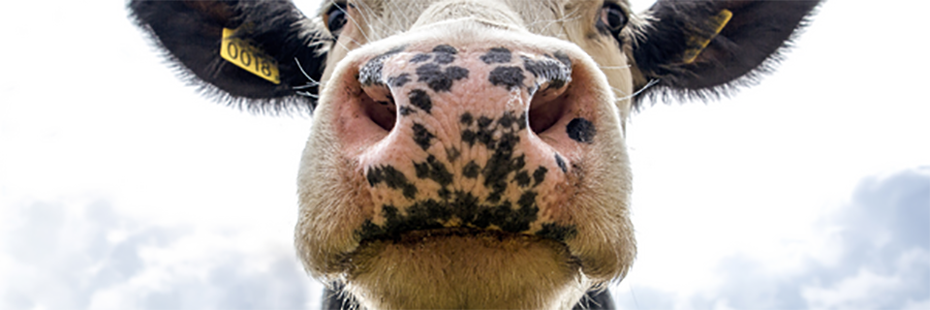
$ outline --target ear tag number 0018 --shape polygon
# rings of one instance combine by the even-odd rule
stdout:
[[[280,84],[279,72],[277,62],[262,51],[248,42],[244,40],[234,37],[236,30],[224,28],[223,29],[220,53],[221,57],[241,68],[275,84]]]

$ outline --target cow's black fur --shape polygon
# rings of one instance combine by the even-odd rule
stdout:
[[[315,105],[319,87],[313,82],[319,80],[323,72],[326,55],[321,52],[321,43],[329,39],[324,30],[300,28],[308,19],[289,1],[132,1],[129,5],[132,16],[141,28],[147,30],[179,71],[182,77],[200,88],[202,92],[224,103],[262,112],[311,111]],[[262,79],[223,60],[219,54],[221,43],[222,28],[234,29],[249,24],[250,33],[241,32],[236,35],[250,40],[279,62],[281,83],[277,85]],[[298,62],[308,77],[298,68]],[[303,92],[306,96],[300,96],[297,92]]]
[[[657,80],[657,84],[637,96],[637,103],[646,97],[674,97],[678,99],[711,98],[727,95],[738,87],[755,83],[761,73],[769,73],[780,59],[780,51],[789,45],[792,37],[818,4],[819,0],[773,1],[719,1],[663,0],[654,4],[645,14],[656,20],[642,30],[641,39],[634,43],[633,54],[637,67],[647,80]],[[710,43],[692,63],[684,63],[684,51],[693,47],[686,43],[694,37],[712,38]],[[718,35],[714,35],[715,25],[709,22],[724,9],[728,9],[733,13],[732,18]]]

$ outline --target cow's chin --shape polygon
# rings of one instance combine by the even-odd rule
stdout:
[[[471,231],[455,229],[410,232],[392,240],[364,241],[351,257],[353,268],[348,272],[346,288],[356,296],[361,304],[369,309],[568,309],[581,298],[591,283],[582,274],[580,264],[572,257],[564,244],[538,237],[492,231]]]

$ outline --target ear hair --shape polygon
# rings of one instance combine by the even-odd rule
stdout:
[[[666,101],[670,99],[685,100],[697,99],[707,101],[734,94],[739,88],[757,84],[765,74],[772,72],[783,58],[784,52],[790,48],[792,40],[798,36],[819,3],[819,0],[788,1],[744,1],[740,0],[718,1],[689,1],[661,0],[644,13],[647,24],[638,29],[643,35],[633,42],[632,55],[636,65],[634,72],[634,86],[643,92],[634,98],[634,106],[638,108],[644,98]],[[726,15],[724,11],[732,11],[732,19],[720,18]],[[651,88],[643,89],[651,80],[658,80]]]
[[[322,74],[327,46],[326,33],[318,22],[306,18],[291,2],[269,1],[244,1],[238,2],[206,1],[153,1],[133,0],[129,5],[131,18],[147,33],[180,78],[188,84],[196,87],[201,94],[221,103],[258,113],[278,114],[291,112],[310,113],[315,106],[319,86],[317,82]],[[222,28],[235,29],[248,24],[249,32],[238,31],[236,35],[251,42],[277,61],[280,74],[280,84],[273,84],[228,62],[219,56]]]

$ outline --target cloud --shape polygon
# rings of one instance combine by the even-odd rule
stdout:
[[[766,259],[742,252],[721,259],[714,273],[719,285],[690,294],[672,292],[649,286],[636,286],[615,296],[620,308],[649,309],[809,309],[922,309],[930,305],[930,167],[921,167],[884,176],[869,177],[860,182],[853,192],[849,201],[818,223],[819,235],[805,242],[816,245],[801,258],[796,266],[787,269],[772,267]]]
[[[862,182],[856,191],[850,206],[838,219],[839,224],[844,226],[843,231],[844,240],[849,247],[849,256],[857,257],[870,264],[878,266],[885,262],[894,261],[898,254],[914,247],[930,249],[930,185],[930,167],[898,173],[886,178],[873,177]]]
[[[800,287],[800,292],[811,307],[841,309],[864,308],[904,308],[913,304],[930,302],[930,166],[897,173],[887,177],[875,177],[867,179],[860,184],[853,195],[852,202],[837,215],[833,223],[838,229],[834,239],[841,244],[840,258],[833,262],[810,261],[810,273]]]
[[[55,309],[97,308],[146,309],[302,309],[317,305],[322,291],[305,275],[290,248],[282,249],[249,242],[250,232],[226,232],[204,231],[188,227],[169,227],[147,226],[142,222],[117,214],[108,202],[99,201],[86,204],[72,204],[64,202],[35,202],[18,209],[15,215],[3,221],[6,227],[1,241],[0,268],[0,309],[50,308]]]

